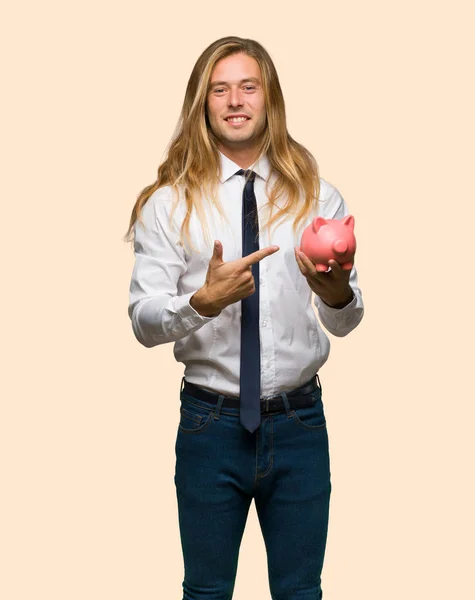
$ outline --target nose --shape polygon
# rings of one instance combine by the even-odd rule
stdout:
[[[242,106],[243,102],[242,101],[242,93],[238,88],[232,87],[231,87],[228,99],[229,106]]]

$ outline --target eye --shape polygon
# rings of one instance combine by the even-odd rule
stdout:
[[[219,93],[225,90],[222,89],[224,88],[221,88],[213,90],[217,93]]]
[[[254,85],[253,87],[252,85],[250,86],[245,86],[247,90],[248,89],[256,89]]]

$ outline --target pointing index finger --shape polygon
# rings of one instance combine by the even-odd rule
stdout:
[[[265,248],[260,249],[246,256],[241,259],[243,264],[244,268],[247,268],[258,262],[264,258],[274,253],[280,249],[280,247],[276,245],[272,245],[274,246],[269,246]]]

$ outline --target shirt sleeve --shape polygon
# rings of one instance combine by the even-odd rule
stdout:
[[[144,226],[137,220],[134,226],[134,246],[135,262],[130,284],[128,313],[132,323],[132,328],[136,338],[142,345],[148,348],[180,339],[199,329],[215,317],[203,317],[190,304],[190,299],[196,290],[182,295],[177,295],[177,282],[187,268],[184,249],[179,240],[179,234],[170,229],[162,189],[160,188],[143,204],[141,216]]]
[[[364,308],[361,290],[358,286],[358,277],[354,262],[350,275],[349,283],[353,293],[353,299],[344,307],[339,309],[331,307],[324,302],[318,295],[315,294],[314,303],[317,308],[321,323],[329,332],[338,337],[344,337],[354,329],[359,324],[363,317],[364,312]],[[340,219],[349,214],[347,206],[344,200],[338,190],[334,187],[334,191],[328,202],[327,214],[321,215],[327,218],[331,218]]]

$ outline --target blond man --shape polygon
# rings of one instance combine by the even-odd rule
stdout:
[[[287,131],[284,100],[275,66],[268,52],[257,41],[231,36],[214,41],[199,57],[190,76],[179,121],[165,161],[159,166],[157,180],[141,192],[132,211],[127,238],[133,233],[135,261],[130,287],[129,314],[136,339],[148,348],[174,341],[174,357],[185,365],[177,411],[176,465],[175,480],[184,563],[183,600],[227,600],[232,599],[241,542],[250,505],[253,498],[267,551],[269,585],[273,600],[316,600],[322,598],[321,578],[327,535],[331,485],[328,435],[318,372],[328,358],[331,344],[321,325],[334,336],[346,336],[361,322],[364,310],[355,267],[346,272],[333,260],[322,274],[298,248],[302,231],[316,215],[341,219],[349,211],[338,189],[319,176],[317,164],[311,153],[293,139]],[[158,398],[169,409],[174,399]],[[312,309],[312,291],[319,318]]]

